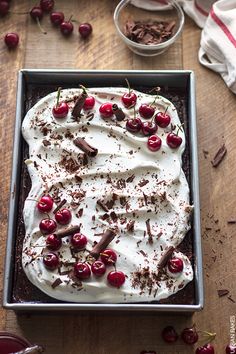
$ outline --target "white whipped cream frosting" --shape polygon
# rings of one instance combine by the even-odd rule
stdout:
[[[99,108],[102,103],[108,102],[117,103],[123,110],[127,118],[134,116],[134,109],[127,109],[122,106],[121,99],[127,88],[88,88],[89,95],[94,95],[96,102],[92,111],[82,111],[83,115],[78,122],[73,119],[71,112],[74,105],[73,98],[81,93],[81,89],[66,89],[61,92],[61,101],[66,100],[70,107],[69,115],[63,119],[55,119],[52,114],[52,109],[56,102],[56,92],[47,95],[30,109],[24,119],[22,127],[22,133],[29,146],[29,159],[25,161],[32,181],[32,187],[26,200],[23,213],[26,232],[23,247],[22,262],[25,273],[31,282],[42,291],[52,297],[63,301],[104,303],[147,302],[160,300],[176,293],[193,279],[193,269],[187,256],[175,250],[173,255],[182,259],[184,266],[183,272],[174,275],[168,271],[157,281],[153,281],[153,276],[158,274],[157,263],[170,245],[176,247],[181,243],[190,227],[190,216],[192,208],[189,204],[189,187],[182,168],[182,154],[185,148],[185,139],[184,130],[178,132],[184,141],[178,149],[171,149],[166,143],[166,137],[171,128],[158,128],[157,134],[162,140],[161,149],[154,153],[147,148],[147,137],[128,132],[125,127],[126,121],[117,122],[114,118],[102,119],[99,113]],[[39,229],[40,220],[47,217],[36,208],[37,201],[48,191],[55,201],[66,199],[65,207],[72,211],[72,219],[69,226],[81,224],[81,232],[89,239],[85,250],[77,253],[78,259],[84,261],[95,241],[100,241],[100,234],[110,227],[117,227],[119,232],[107,248],[113,249],[117,255],[116,269],[125,273],[126,277],[125,283],[119,288],[115,288],[107,283],[107,274],[115,268],[109,265],[105,275],[99,278],[92,275],[88,280],[75,282],[67,273],[72,270],[75,260],[72,256],[69,236],[63,238],[63,245],[58,252],[62,265],[59,270],[49,271],[43,264],[42,254],[47,253],[46,236],[42,235]],[[98,150],[98,156],[88,159],[88,165],[81,165],[75,172],[68,172],[61,161],[69,160],[79,165],[77,156],[83,152],[72,142],[77,137],[81,137]],[[158,96],[155,102],[156,111],[164,111],[167,106],[172,125],[181,125],[176,109],[173,104],[162,96]],[[118,198],[107,214],[114,211],[118,217],[117,221],[103,218],[105,211],[96,203],[98,199],[106,202],[112,199],[113,192]],[[135,108],[137,115],[139,106],[144,103],[152,104],[154,96],[135,91],[138,98]],[[137,280],[137,273],[148,267],[150,275],[146,278],[141,277],[141,284]],[[149,218],[153,243],[149,243],[146,222]],[[135,219],[134,232],[127,231],[127,222]],[[119,197],[125,197],[128,204],[122,206]],[[121,179],[126,182],[118,189],[117,181]],[[54,288],[52,285],[58,277],[60,284]],[[75,175],[82,178],[82,184],[78,183]],[[127,183],[127,179],[134,175],[133,181]],[[83,216],[78,215],[79,209],[83,209]],[[58,225],[58,230],[66,227]],[[149,182],[142,186],[144,180]],[[49,215],[54,218],[52,210]],[[90,113],[94,113],[93,120]],[[53,210],[57,207],[55,202]]]

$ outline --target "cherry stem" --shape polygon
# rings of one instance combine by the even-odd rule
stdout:
[[[183,132],[183,127],[184,123],[180,124],[182,125],[178,125],[178,128],[176,134],[177,136],[180,130]]]
[[[131,88],[129,82],[127,78],[125,78],[126,84],[127,82],[128,90],[129,96],[131,92]]]
[[[42,28],[40,21],[38,17],[36,17],[36,21],[39,28],[41,32],[45,35],[48,33]]]
[[[83,93],[87,95],[87,88],[86,90],[85,86],[81,85],[78,86],[83,90]]]
[[[153,102],[152,102],[150,106],[152,107],[155,103],[158,96],[155,96],[155,98]]]
[[[61,89],[63,88],[59,87],[57,93],[56,107],[58,107],[59,103],[59,102],[61,91]]]
[[[80,23],[78,20],[74,19],[70,21],[78,24],[80,24]],[[72,16],[71,17],[72,19]]]
[[[167,106],[164,112],[164,116],[165,115],[169,107]]]
[[[203,335],[208,337],[208,343],[210,343],[215,339],[216,335],[216,333],[212,333],[207,331],[202,331],[200,330],[197,332],[202,333],[203,333]]]
[[[136,117],[136,115],[135,106],[133,107],[134,109],[134,118],[133,119],[137,118]]]
[[[71,15],[68,20],[69,23],[72,19],[73,15]]]

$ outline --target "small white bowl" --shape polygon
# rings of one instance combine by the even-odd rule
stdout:
[[[176,40],[182,31],[184,23],[184,14],[179,4],[174,0],[149,0],[145,1],[139,0],[122,0],[117,6],[114,13],[114,22],[118,33],[127,46],[135,53],[144,56],[155,56],[161,54],[171,46]],[[128,21],[153,22],[170,22],[174,21],[175,25],[172,34],[170,38],[157,44],[144,44],[138,43],[128,38],[125,33],[125,26]]]

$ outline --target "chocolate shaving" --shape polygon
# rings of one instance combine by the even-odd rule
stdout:
[[[147,233],[149,237],[148,240],[148,241],[151,245],[153,242],[153,236],[151,232],[150,219],[147,219],[146,222]]]
[[[126,227],[128,232],[133,232],[134,230],[134,228],[135,220],[131,220],[127,223]]]
[[[81,149],[84,153],[90,157],[95,157],[97,155],[98,151],[99,150],[95,148],[88,144],[85,140],[86,139],[80,138],[79,137],[73,140],[73,141],[75,145]]]
[[[113,104],[112,106],[112,110],[115,116],[118,121],[121,121],[125,119],[125,114],[121,108],[119,108],[117,104]]]
[[[227,223],[230,224],[236,224],[236,219],[230,219],[232,220],[228,220]]]
[[[221,297],[225,296],[229,294],[229,290],[225,289],[219,289],[218,291],[217,289],[218,296]]]
[[[59,278],[57,278],[51,285],[52,288],[54,289],[62,283],[62,280]]]
[[[170,260],[175,249],[173,246],[170,246],[161,257],[161,258],[158,263],[157,267],[160,269],[163,269],[166,265],[169,260]]]
[[[66,202],[66,199],[63,199],[54,210],[53,213],[56,214],[58,210],[60,210],[65,203],[66,205],[67,200]]]
[[[225,146],[225,144],[223,144],[219,149],[215,155],[212,161],[211,162],[213,167],[216,167],[221,163],[225,156],[227,152],[227,150]]]
[[[84,89],[76,101],[74,107],[72,111],[72,116],[75,118],[80,118],[81,116],[81,111],[85,102],[86,99],[88,95],[87,94]]]
[[[98,243],[94,246],[90,253],[90,255],[96,259],[98,259],[99,256],[101,252],[105,249],[106,249],[109,244],[114,238],[116,235],[115,231],[110,229],[107,229],[103,234],[101,238]]]
[[[133,182],[133,181],[135,177],[134,173],[133,175],[132,175],[126,179],[127,184],[128,183]]]
[[[45,139],[42,141],[44,146],[47,147],[45,146],[50,146],[51,144],[52,143],[48,140]]]
[[[117,214],[113,211],[110,213],[110,216],[113,222],[117,222],[118,218]]]
[[[97,203],[105,212],[109,212],[109,209],[103,201],[99,199],[98,201],[97,199]]]
[[[55,233],[58,237],[63,238],[63,237],[75,234],[75,233],[80,231],[80,225],[75,225],[77,226],[72,226],[65,229],[62,229],[58,231]]]

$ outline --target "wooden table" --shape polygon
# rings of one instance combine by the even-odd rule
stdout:
[[[48,15],[43,19],[42,24],[49,33],[45,35],[41,34],[36,24],[32,22],[29,16],[12,14],[0,19],[0,34],[16,30],[20,36],[20,45],[16,51],[7,51],[2,40],[0,44],[1,80],[0,109],[1,161],[0,205],[1,209],[0,275],[2,279],[4,268],[4,257],[8,212],[8,207],[15,110],[15,102],[17,71],[22,68],[66,68],[89,69],[191,69],[195,71],[197,84],[197,119],[198,127],[202,231],[205,279],[205,306],[203,311],[192,316],[155,314],[86,314],[16,316],[13,312],[0,309],[0,329],[22,334],[31,341],[45,345],[48,354],[138,354],[142,350],[155,350],[160,354],[194,353],[193,349],[180,342],[174,346],[165,345],[160,338],[161,329],[166,325],[171,324],[179,330],[194,323],[201,329],[216,332],[215,349],[218,354],[224,353],[224,348],[230,338],[230,322],[236,314],[236,289],[235,285],[236,263],[235,253],[236,249],[235,235],[236,225],[227,223],[228,219],[236,218],[235,194],[236,186],[236,166],[235,162],[236,140],[236,124],[235,119],[236,103],[235,96],[228,90],[223,81],[218,75],[201,66],[198,62],[197,56],[201,30],[187,17],[183,33],[176,44],[167,52],[160,56],[151,59],[136,56],[127,49],[115,33],[112,16],[115,7],[118,1],[72,0],[68,1],[56,0],[56,8],[65,12],[68,18],[72,13],[79,21],[92,23],[94,29],[93,36],[87,41],[80,40],[77,31],[68,39],[62,37],[58,30],[50,25]],[[228,151],[227,156],[217,169],[212,167],[211,160],[221,144],[225,143]],[[11,2],[13,11],[18,12],[29,10],[34,2],[24,0]],[[217,289],[229,289],[229,296],[218,297]]]

